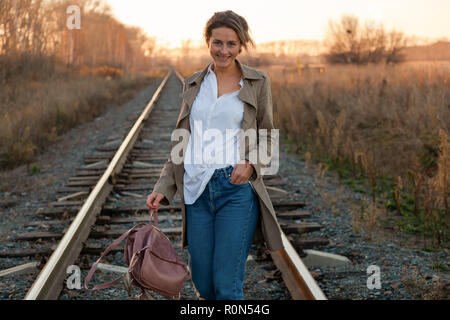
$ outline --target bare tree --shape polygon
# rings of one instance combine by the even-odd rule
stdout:
[[[387,63],[394,63],[402,61],[402,56],[399,51],[406,45],[403,33],[394,31],[387,33],[381,23],[377,25],[373,22],[367,22],[362,25],[357,17],[350,15],[343,15],[339,23],[329,20],[329,28],[324,43],[328,48],[328,52],[325,56],[329,63],[357,64],[378,63],[384,62]]]
[[[408,41],[403,35],[403,34],[395,31],[391,31],[388,35],[387,37],[386,52],[385,57],[386,55],[386,64],[391,63],[397,63],[403,61],[404,61],[405,55],[400,52],[402,48],[406,47],[408,45]]]
[[[358,18],[346,15],[341,18],[341,23],[339,24],[329,20],[329,29],[324,42],[329,48],[329,58],[331,63],[353,63],[358,61],[358,56],[360,51],[358,38],[360,30]]]

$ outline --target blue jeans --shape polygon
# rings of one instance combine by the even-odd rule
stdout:
[[[216,170],[200,196],[193,205],[186,205],[187,233],[188,249],[190,257],[189,262],[193,282],[201,298],[223,300],[242,300],[245,269],[247,259],[258,219],[259,211],[258,197],[250,183],[238,184],[233,184],[229,181],[233,166]]]

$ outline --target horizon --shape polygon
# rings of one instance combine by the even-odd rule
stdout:
[[[296,1],[280,0],[273,6],[271,1],[261,5],[262,1],[250,0],[244,2],[236,0],[229,0],[226,6],[202,0],[187,3],[183,1],[175,0],[157,4],[157,14],[153,14],[152,6],[150,2],[143,3],[139,0],[107,0],[115,17],[125,24],[140,27],[146,32],[149,37],[155,37],[158,45],[170,48],[179,48],[183,41],[190,40],[195,44],[201,44],[203,28],[209,18],[214,12],[230,9],[241,15],[247,20],[256,44],[278,41],[314,40],[322,42],[326,34],[329,20],[337,22],[344,13],[358,17],[360,23],[373,22],[374,27],[382,24],[387,32],[392,30],[403,32],[406,37],[414,37],[421,43],[426,44],[441,40],[450,41],[450,20],[447,13],[450,12],[450,1],[442,0],[397,0],[393,1],[381,0],[369,0],[362,2],[354,0],[342,0],[338,3],[330,0],[323,0],[312,3],[306,3],[302,4]],[[276,24],[266,23],[269,18]],[[175,27],[170,27],[169,22]]]

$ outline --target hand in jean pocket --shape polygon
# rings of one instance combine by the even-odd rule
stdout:
[[[242,160],[241,162],[235,165],[233,170],[231,174],[230,181],[233,184],[244,184],[248,182],[250,177],[252,176],[254,169],[252,165],[250,164],[248,160]]]

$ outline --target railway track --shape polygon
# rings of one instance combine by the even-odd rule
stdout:
[[[60,197],[45,208],[39,209],[36,213],[43,220],[31,222],[24,227],[34,230],[17,235],[14,241],[27,241],[39,243],[39,247],[23,250],[0,251],[0,257],[39,256],[43,259],[43,267],[25,296],[26,300],[45,299],[58,299],[64,287],[68,267],[101,253],[109,243],[138,222],[148,221],[148,210],[145,203],[147,194],[152,190],[170,150],[170,134],[175,125],[179,110],[179,104],[170,105],[158,100],[168,83],[183,81],[181,75],[177,72],[169,71],[150,101],[131,127],[125,128],[123,133],[115,133],[106,144],[99,146],[94,154],[84,158],[84,164],[63,188],[59,190]],[[279,176],[263,177],[284,233],[282,237],[286,250],[269,254],[276,268],[280,272],[284,283],[293,299],[327,299],[301,260],[302,249],[311,248],[328,244],[328,239],[302,237],[294,239],[291,235],[299,233],[305,234],[320,229],[322,225],[303,221],[311,215],[303,209],[306,205],[301,201],[288,196],[287,192],[281,188],[286,182]],[[182,254],[179,246],[181,234],[181,202],[177,194],[172,205],[160,207],[159,214],[159,226],[172,241],[181,256]],[[254,259],[268,258],[267,251],[259,250]],[[116,252],[123,251],[122,247],[117,247]],[[59,241],[56,246],[53,241]]]

